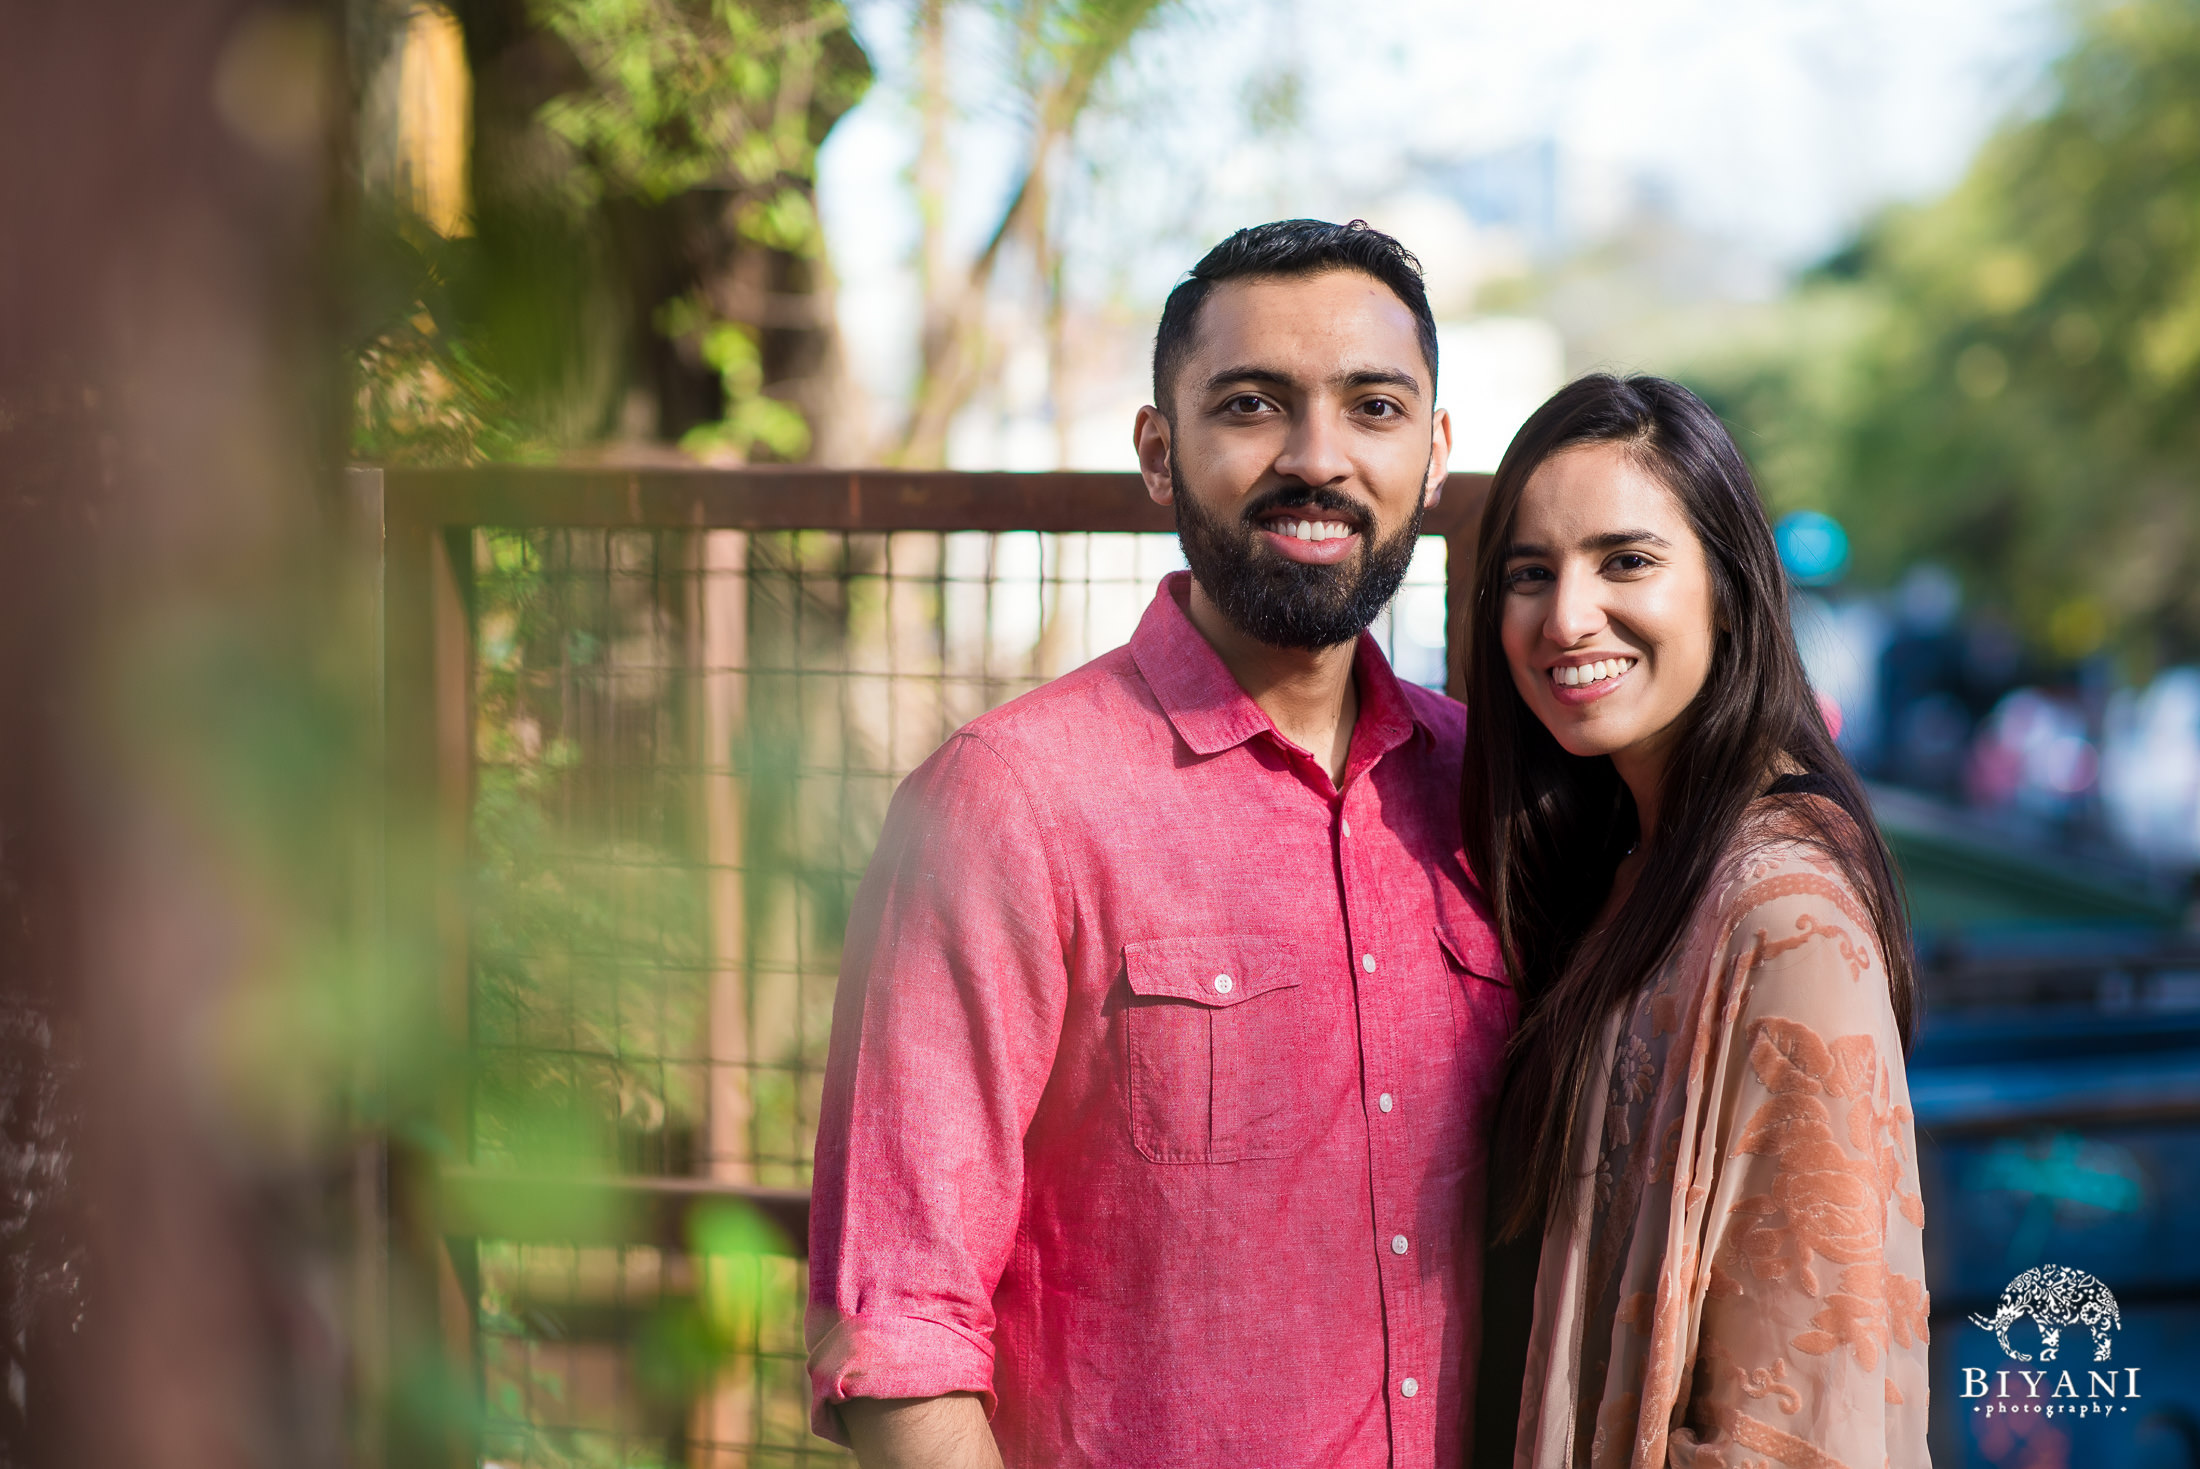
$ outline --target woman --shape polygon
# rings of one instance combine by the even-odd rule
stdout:
[[[1924,1466],[1927,1386],[1921,1207],[1903,1067],[1915,995],[1893,866],[1856,780],[1834,747],[1800,667],[1774,543],[1747,467],[1715,414],[1682,387],[1659,379],[1592,376],[1565,387],[1526,423],[1502,460],[1483,516],[1472,623],[1465,837],[1526,1010],[1512,1049],[1495,1150],[1492,1238],[1541,1238],[1512,1463],[1525,1469],[1618,1465]],[[1481,1412],[1510,1416],[1496,1331]]]

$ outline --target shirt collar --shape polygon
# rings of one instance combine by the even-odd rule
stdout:
[[[1190,620],[1181,599],[1189,593],[1190,573],[1179,570],[1164,577],[1130,642],[1131,655],[1174,729],[1192,751],[1203,756],[1218,753],[1265,732],[1282,742],[1267,714],[1243,691],[1216,652]],[[1428,727],[1411,705],[1375,640],[1364,631],[1357,641],[1354,665],[1360,702],[1347,778],[1405,742],[1416,726]]]

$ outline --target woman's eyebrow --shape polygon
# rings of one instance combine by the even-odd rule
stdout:
[[[1652,531],[1645,529],[1632,529],[1602,533],[1588,537],[1581,543],[1584,549],[1600,551],[1611,550],[1634,544],[1647,544],[1669,549],[1670,543]]]
[[[1633,529],[1602,533],[1585,538],[1581,543],[1583,549],[1593,551],[1606,551],[1636,544],[1647,544],[1662,548],[1670,548],[1670,543],[1656,533],[1646,529]],[[1529,557],[1544,557],[1551,554],[1548,548],[1540,543],[1515,542],[1508,545],[1505,555],[1506,559]]]

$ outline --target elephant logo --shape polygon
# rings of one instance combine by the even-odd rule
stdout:
[[[2040,1361],[2055,1361],[2061,1332],[2064,1327],[2084,1327],[2092,1334],[2095,1361],[2110,1361],[2113,1332],[2121,1329],[2119,1309],[2112,1293],[2102,1281],[2085,1272],[2056,1265],[2045,1265],[2023,1272],[2008,1284],[1992,1316],[1971,1315],[1970,1321],[1994,1334],[2003,1351],[2015,1361],[2031,1361],[2032,1357],[2011,1347],[2009,1328],[2025,1316],[2033,1320],[2041,1335]]]

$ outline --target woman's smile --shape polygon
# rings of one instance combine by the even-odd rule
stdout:
[[[1616,654],[1587,660],[1571,660],[1553,665],[1548,671],[1554,695],[1562,705],[1581,705],[1604,697],[1617,689],[1639,660],[1632,655]]]

